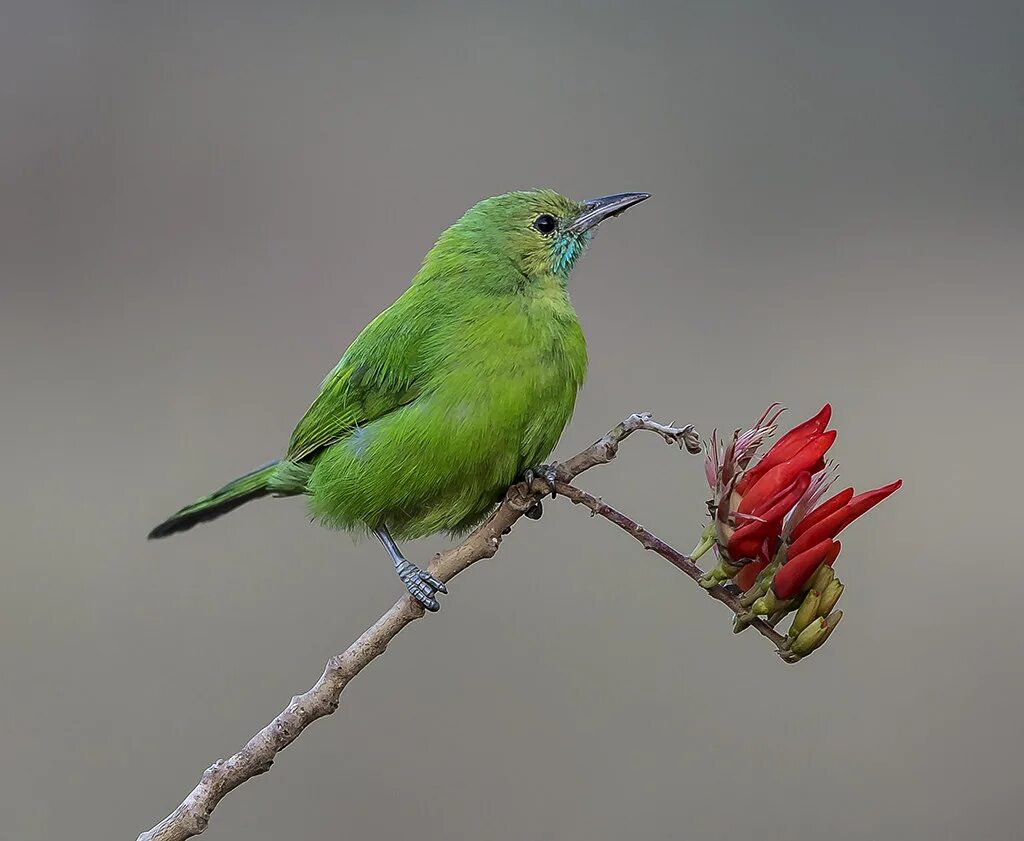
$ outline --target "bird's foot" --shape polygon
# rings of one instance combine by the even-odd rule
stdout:
[[[546,483],[553,499],[556,495],[557,464],[543,464],[535,467],[528,468],[524,471],[523,478],[527,486],[531,486],[536,479],[541,479]],[[540,514],[537,514],[533,519],[539,519]]]
[[[427,572],[425,572],[405,558],[385,525],[381,525],[372,529],[393,562],[396,572],[412,596],[427,610],[433,612],[439,610],[439,604],[436,598],[437,593],[448,593],[447,589],[443,582]]]
[[[437,593],[446,594],[448,591],[444,583],[406,559],[396,565],[396,572],[412,596],[427,610],[433,612],[439,610],[440,605],[436,598]]]

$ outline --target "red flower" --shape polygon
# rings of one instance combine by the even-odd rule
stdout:
[[[790,486],[801,473],[814,474],[824,468],[823,457],[835,440],[836,434],[834,430],[811,439],[788,460],[780,462],[760,473],[759,477],[752,483],[746,481],[751,472],[746,473],[736,489],[741,499],[736,512],[741,515],[754,515],[765,508],[767,502],[774,499]],[[768,459],[774,452],[777,447],[769,451],[764,458]],[[741,486],[746,486],[746,490],[741,490]],[[763,461],[758,464],[759,468]]]
[[[775,431],[780,411],[774,403],[748,431],[737,430],[729,440],[720,440],[715,432],[707,446],[706,475],[713,494],[708,506],[713,516],[692,555],[695,560],[713,546],[719,556],[717,564],[700,577],[700,585],[710,590],[731,580],[740,590],[733,630],[739,633],[759,616],[771,617],[773,628],[788,611],[796,614],[780,652],[787,662],[794,662],[818,649],[838,624],[844,613],[834,609],[845,588],[832,569],[842,549],[837,537],[844,528],[902,486],[902,480],[858,495],[849,487],[820,502],[836,478],[836,466],[825,459],[836,438],[836,431],[826,429],[831,419],[831,407],[828,403],[813,417],[793,428],[756,461],[757,450]]]
[[[845,489],[819,505],[802,519],[793,530],[787,553],[787,561],[774,576],[772,587],[777,598],[786,599],[796,596],[823,562],[831,566],[838,556],[841,544],[834,539],[846,526],[901,487],[903,480],[897,480],[891,484],[854,496],[852,487]]]
[[[736,584],[740,590],[745,591],[749,590],[754,584],[758,576],[768,565],[770,561],[762,559],[763,560],[754,561],[742,567],[734,578]]]
[[[795,523],[790,535],[793,539],[800,534],[804,533],[808,528],[846,505],[852,498],[854,494],[854,489],[850,487],[837,493],[813,509],[807,512]]]
[[[831,566],[838,556],[841,546],[839,542],[828,538],[789,559],[774,576],[772,583],[773,591],[778,599],[783,600],[795,597],[823,563]]]
[[[774,554],[784,518],[804,496],[811,486],[813,476],[825,470],[824,456],[835,441],[836,431],[824,431],[831,415],[831,407],[827,403],[816,416],[793,429],[779,440],[759,461],[740,476],[729,498],[729,507],[735,529],[726,542],[727,555],[734,561],[758,558],[768,541],[767,553],[769,557]]]
[[[765,455],[758,463],[746,471],[736,487],[736,491],[742,495],[771,468],[794,457],[806,445],[822,434],[830,421],[832,410],[830,404],[826,403],[817,415],[794,428],[780,439]]]
[[[720,555],[718,564],[700,579],[707,588],[732,578],[744,593],[745,604],[771,614],[782,601],[794,605],[822,564],[833,565],[841,549],[836,537],[848,524],[900,487],[901,481],[856,496],[850,487],[818,503],[834,480],[835,468],[824,461],[836,438],[836,431],[827,429],[832,413],[830,404],[783,436],[758,460],[754,461],[759,446],[774,433],[780,412],[774,403],[750,429],[736,432],[729,441],[720,441],[715,432],[709,443],[705,467],[713,497],[710,504],[714,519],[695,551],[695,558],[715,544]]]
[[[813,510],[794,528],[789,549],[789,557],[791,558],[826,538],[834,538],[848,525],[860,516],[900,488],[903,480],[897,480],[891,484],[854,496],[851,487],[840,492]]]
[[[743,518],[749,521],[736,529],[727,542],[727,550],[731,559],[736,560],[756,558],[761,551],[765,541],[777,536],[786,515],[799,501],[811,484],[811,473],[804,471],[797,475],[790,484],[753,511],[746,514],[738,514],[737,519]]]

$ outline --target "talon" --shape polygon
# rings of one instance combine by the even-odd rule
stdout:
[[[555,484],[557,480],[557,464],[543,464],[536,467],[526,469],[523,474],[524,482],[530,487],[536,479],[541,478],[546,483],[553,499],[556,495]]]
[[[437,612],[440,607],[439,603],[436,599],[419,592],[411,592],[412,597],[426,610],[432,612]]]
[[[557,469],[555,465],[548,465],[544,475],[544,477],[551,491],[551,496],[553,500],[556,496],[556,491]]]
[[[427,572],[423,571],[420,574],[421,580],[438,592],[445,594],[449,593],[444,583]]]

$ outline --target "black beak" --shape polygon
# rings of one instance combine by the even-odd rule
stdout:
[[[649,193],[624,193],[600,197],[585,202],[585,210],[568,224],[568,232],[575,234],[581,234],[593,228],[606,219],[619,214],[631,207],[651,197]]]

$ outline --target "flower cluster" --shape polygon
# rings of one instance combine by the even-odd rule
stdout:
[[[821,645],[839,622],[843,612],[833,610],[844,589],[832,570],[841,548],[837,536],[848,525],[901,486],[901,480],[858,495],[849,487],[822,501],[836,477],[836,466],[824,460],[836,437],[836,431],[826,429],[831,419],[831,406],[826,404],[818,414],[792,429],[755,462],[756,451],[775,431],[781,409],[773,404],[749,430],[736,432],[728,442],[720,441],[715,433],[708,444],[705,470],[713,495],[709,505],[713,519],[693,557],[713,547],[720,561],[700,582],[708,588],[731,579],[743,593],[741,601],[750,613],[736,617],[739,631],[756,615],[766,616],[773,625],[789,612],[796,611],[789,633],[790,652],[795,656],[807,655]]]

